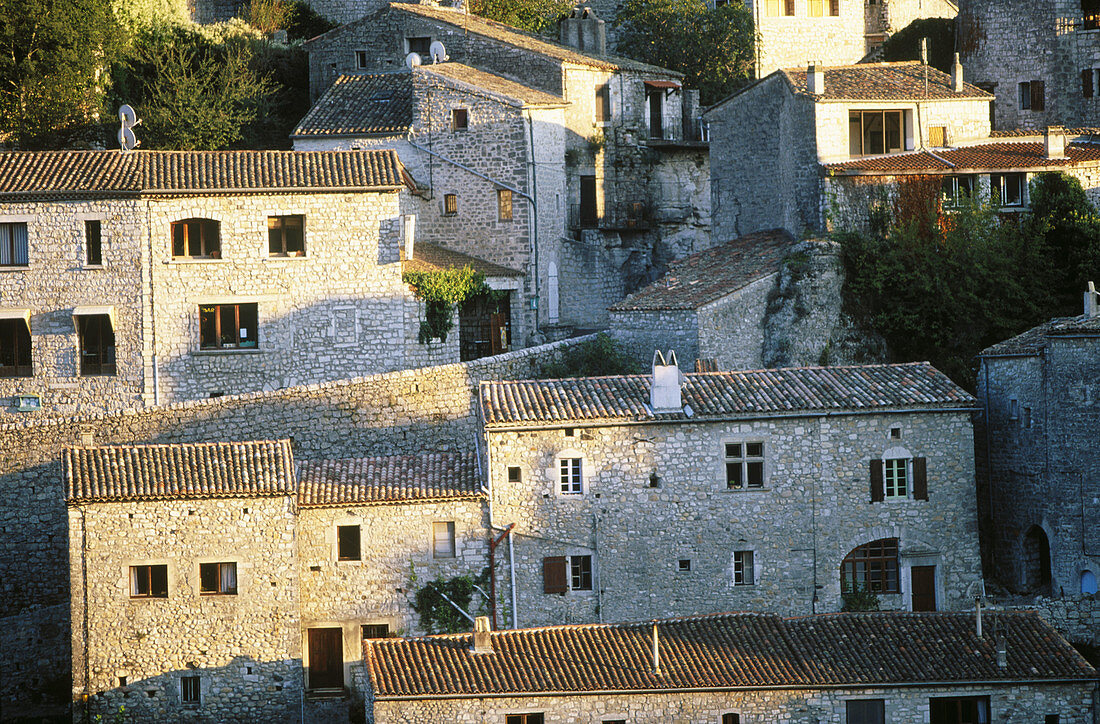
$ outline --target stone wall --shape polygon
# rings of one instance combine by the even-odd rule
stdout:
[[[650,369],[656,349],[667,355],[668,350],[674,350],[681,369],[693,370],[695,361],[699,356],[699,335],[697,313],[693,310],[659,310],[655,311],[611,311],[610,316],[610,334],[624,351],[643,365],[643,369]]]
[[[856,63],[866,54],[864,4],[861,0],[839,0],[839,16],[829,16],[829,2],[825,0],[823,17],[809,17],[809,0],[794,0],[794,16],[769,16],[765,13],[763,0],[753,0],[752,11],[759,38],[758,44],[757,77],[763,77],[777,69],[805,66],[810,60],[828,65],[842,65]]]
[[[762,359],[767,302],[776,282],[775,275],[768,275],[743,287],[732,294],[703,306],[698,310],[699,336],[699,358],[714,360],[719,370],[758,369],[764,366]]]
[[[1091,715],[1095,685],[1087,683],[1070,684],[1000,685],[984,687],[962,686],[923,686],[915,688],[844,688],[829,690],[783,690],[675,693],[663,694],[614,694],[513,697],[374,702],[372,724],[410,724],[427,721],[479,724],[488,721],[503,721],[509,713],[544,713],[546,724],[570,724],[578,722],[624,719],[628,721],[677,724],[720,722],[724,713],[738,713],[742,720],[756,724],[816,724],[820,722],[844,722],[847,699],[884,699],[886,722],[928,722],[930,697],[990,696],[991,720],[1013,724],[1032,724],[1039,717],[1054,715],[1067,722],[1083,722]]]
[[[944,610],[969,607],[981,576],[974,494],[973,437],[969,412],[896,413],[818,417],[764,418],[732,422],[620,425],[513,431],[486,430],[495,519],[499,525],[517,524],[514,534],[519,625],[619,621],[733,610],[755,610],[794,614],[840,610],[840,561],[857,546],[882,538],[899,538],[901,593],[880,596],[883,609],[910,609],[910,565],[936,565],[937,605]],[[870,503],[868,461],[899,445],[911,456],[927,457],[929,501],[902,499]],[[764,488],[727,490],[723,453],[725,441],[764,441],[766,455]],[[541,561],[547,556],[592,556],[593,589],[544,594]],[[557,488],[559,458],[582,458],[584,493],[564,496]],[[734,585],[734,551],[752,551],[756,577],[753,585]],[[520,467],[521,483],[508,482],[507,467]],[[890,439],[890,426],[900,426],[901,439]]]
[[[1094,649],[1100,648],[1100,599],[1095,595],[1075,595],[1059,598],[1036,597],[1022,606],[1004,605],[1005,609],[1034,609],[1069,641],[1078,646],[1088,646]]]

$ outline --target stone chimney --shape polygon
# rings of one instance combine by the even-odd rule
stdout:
[[[1051,159],[1061,159],[1065,158],[1065,137],[1063,128],[1060,126],[1048,126],[1044,133],[1044,149],[1046,158]]]
[[[807,70],[807,89],[809,93],[816,95],[822,95],[825,91],[825,87],[824,70],[820,63],[810,63]]]
[[[651,408],[654,413],[682,412],[681,384],[684,380],[678,366],[674,350],[669,350],[667,362],[665,357],[659,350],[655,350],[653,360],[653,371],[651,389]]]
[[[996,662],[999,669],[1003,670],[1007,669],[1007,643],[1003,633],[998,633],[995,640]]]
[[[1084,294],[1084,315],[1088,318],[1096,318],[1100,313],[1100,294],[1096,291],[1094,282],[1089,280],[1087,288]]]
[[[491,628],[489,616],[480,616],[475,619],[473,651],[474,654],[480,654],[493,653],[493,647],[491,637]]]
[[[953,62],[951,68],[951,82],[953,92],[958,93],[963,92],[964,86],[963,68],[961,64],[959,53],[955,53]]]
[[[605,22],[598,18],[594,10],[588,7],[578,7],[572,10],[569,16],[561,21],[559,33],[560,43],[596,55],[607,55],[606,31]]]
[[[414,255],[416,216],[411,214],[402,216],[402,231],[404,260],[412,260]]]

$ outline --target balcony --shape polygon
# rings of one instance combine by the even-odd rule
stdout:
[[[570,205],[569,229],[638,230],[651,229],[653,222],[652,206],[647,201],[629,201],[605,206],[603,217],[598,216],[595,208],[587,205],[575,204]]]

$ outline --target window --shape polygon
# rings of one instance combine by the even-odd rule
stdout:
[[[360,533],[360,525],[344,525],[337,527],[338,560],[345,561],[356,561],[361,560]]]
[[[762,488],[764,484],[764,442],[736,442],[724,444],[727,489]]]
[[[795,5],[794,0],[784,0],[784,16],[795,16]]]
[[[363,50],[355,50],[355,65],[356,69],[361,70],[367,69],[369,64],[367,51]]]
[[[679,559],[677,566],[678,571],[683,572],[690,572],[692,568],[692,564],[690,559]]]
[[[85,223],[85,266],[98,266],[102,265],[101,231],[101,220],[87,220]]]
[[[599,220],[596,177],[592,175],[580,175],[579,179],[580,201],[576,226],[583,228],[596,228]]]
[[[185,706],[190,707],[197,707],[201,705],[201,680],[199,676],[182,676],[180,680],[181,703]]]
[[[497,189],[498,203],[498,219],[502,221],[513,221],[512,191],[507,189]]]
[[[233,562],[220,562],[216,563],[201,563],[199,567],[200,577],[200,594],[213,594],[233,595],[237,594],[237,564]]]
[[[611,92],[609,84],[605,83],[595,88],[595,123],[602,123],[611,121]]]
[[[871,459],[870,464],[871,503],[876,503],[888,499],[907,499],[910,495],[915,500],[928,500],[927,467],[927,459],[923,457],[912,457],[905,448],[894,447],[884,452],[884,459]]]
[[[0,267],[7,266],[25,266],[29,265],[27,226],[25,222],[10,223],[0,223]]]
[[[1060,715],[1056,714],[1049,714],[1044,716],[1044,724],[1060,724]]]
[[[1034,80],[1018,83],[1019,95],[1019,106],[1020,110],[1026,110],[1041,111],[1045,109],[1045,82],[1042,80]]]
[[[649,138],[654,139],[664,139],[663,126],[664,98],[664,90],[659,88],[657,89],[647,89],[648,116],[649,126]]]
[[[1090,570],[1081,571],[1080,578],[1080,593],[1084,595],[1092,595],[1096,594],[1098,590],[1097,579],[1096,575]]]
[[[570,556],[570,586],[571,590],[592,590],[592,565],[591,556],[586,555],[580,556]]]
[[[884,700],[878,699],[868,699],[866,700],[851,700],[846,702],[846,724],[885,724],[885,713]]]
[[[510,714],[506,716],[506,724],[544,724],[544,715],[541,713],[529,713],[527,714]]]
[[[627,721],[624,719],[604,719],[601,724],[627,724]]]
[[[455,526],[454,522],[433,522],[433,558],[454,558],[456,555],[455,536]]]
[[[734,586],[741,586],[754,585],[755,581],[754,574],[754,556],[752,551],[735,551],[733,555],[734,581]]]
[[[1100,95],[1100,68],[1089,68],[1081,70],[1082,88],[1082,97],[1088,99]]]
[[[521,471],[520,467],[516,466],[509,466],[507,469],[507,476],[508,482],[521,482]]]
[[[24,319],[0,319],[0,378],[7,377],[30,377],[33,373],[31,357],[31,340],[28,326]]]
[[[452,131],[461,131],[468,130],[469,126],[468,110],[464,108],[456,108],[452,110]]]
[[[948,176],[943,179],[941,194],[942,208],[947,209],[956,209],[965,205],[969,199],[973,198],[975,179],[974,175],[963,175],[959,176]]]
[[[824,0],[808,0],[808,15],[811,17],[822,17],[824,14]]]
[[[274,256],[300,256],[304,254],[304,217],[300,214],[290,216],[268,216],[269,255]]]
[[[200,350],[257,348],[258,344],[257,326],[258,322],[258,305],[254,303],[203,305],[199,307],[200,325]]]
[[[431,37],[410,37],[406,38],[407,48],[407,52],[415,52],[425,59],[430,55]]]
[[[105,314],[76,315],[81,359],[81,376],[111,376],[116,374],[115,336],[110,316]]]
[[[365,640],[370,639],[388,638],[390,635],[389,624],[366,624],[361,626],[361,638]]]
[[[969,697],[942,697],[929,699],[930,711],[930,724],[989,724],[991,720],[990,713],[990,704],[988,696],[973,696]]]
[[[841,593],[849,593],[857,590],[866,590],[878,593],[899,593],[898,552],[898,538],[876,540],[852,550],[841,564]]]
[[[567,495],[578,495],[583,493],[582,462],[582,458],[572,458],[559,458],[559,473],[560,493]]]
[[[884,460],[885,486],[885,498],[908,498],[908,458],[891,458]]]
[[[219,222],[208,219],[192,218],[171,223],[171,230],[174,258],[220,258]]]
[[[947,144],[947,131],[946,126],[930,126],[928,129],[928,145],[932,147],[945,147]]]
[[[898,153],[906,150],[905,125],[906,116],[904,111],[849,111],[850,155],[854,157],[859,156]]]
[[[592,557],[588,555],[566,556],[547,557],[543,559],[543,573],[544,593],[565,593],[571,590],[592,590]]]
[[[722,715],[721,724],[740,724],[740,717],[738,713],[726,713]]]
[[[147,565],[130,566],[130,574],[131,598],[167,598],[168,594],[167,577],[167,564]]]
[[[829,15],[837,18],[840,14],[840,0],[829,0]]]
[[[994,174],[990,175],[992,203],[1003,208],[1008,207],[1022,207],[1026,205],[1026,173],[1009,173],[1007,174]]]
[[[452,193],[444,194],[443,215],[446,216],[456,216],[458,211],[457,200],[457,195]]]

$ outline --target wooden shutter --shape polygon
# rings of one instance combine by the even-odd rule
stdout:
[[[544,593],[564,593],[568,591],[567,572],[567,558],[563,557],[547,557],[543,559],[543,567]]]
[[[1094,96],[1093,75],[1092,68],[1081,70],[1082,87],[1083,98],[1091,98]]]
[[[927,460],[923,457],[915,457],[913,460],[913,498],[919,500],[928,500],[927,475]]]
[[[1030,86],[1030,92],[1031,110],[1044,110],[1045,86],[1045,82],[1041,80],[1032,80]]]
[[[872,459],[870,462],[870,483],[871,503],[884,501],[883,459]]]

